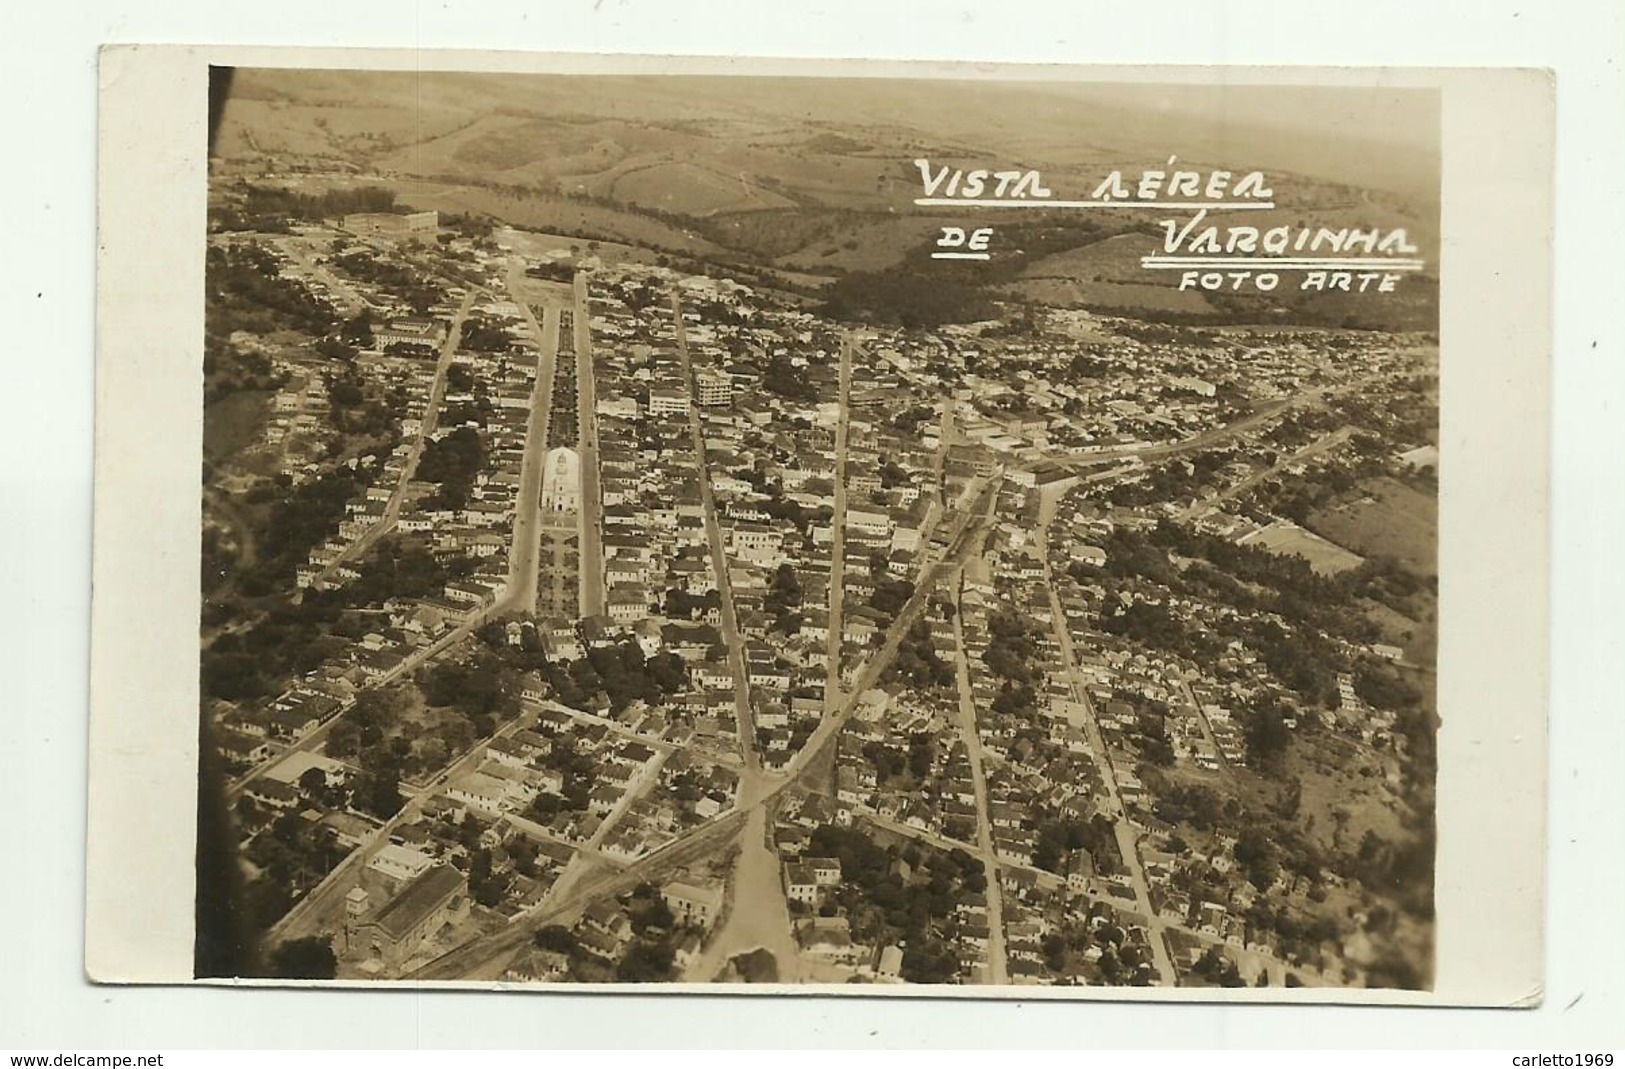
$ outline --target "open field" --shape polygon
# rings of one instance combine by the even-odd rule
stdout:
[[[1277,554],[1300,556],[1308,561],[1312,569],[1320,574],[1331,575],[1357,566],[1363,560],[1360,556],[1289,521],[1279,521],[1241,540],[1243,544],[1259,545]]]
[[[1386,763],[1392,760],[1353,746],[1333,737],[1299,737],[1294,747],[1290,769],[1302,785],[1299,812],[1310,839],[1325,848],[1353,852],[1369,830],[1387,842],[1401,841],[1413,833],[1406,825],[1410,809],[1386,777]]]
[[[555,195],[524,193],[410,180],[398,183],[401,200],[413,208],[493,216],[513,225],[538,230],[569,233],[590,239],[595,237],[667,249],[698,256],[714,255],[724,251],[697,236],[658,220],[588,202]]]
[[[269,391],[242,391],[228,394],[204,408],[204,455],[207,460],[218,460],[232,456],[256,440],[265,425],[266,410],[270,395]]]
[[[893,216],[874,214],[831,213],[821,219],[819,229],[807,235],[804,245],[779,258],[782,266],[818,271],[877,270],[899,264],[911,248],[935,240],[943,223],[953,221],[947,217]]]
[[[1437,576],[1437,501],[1392,479],[1380,478],[1363,485],[1364,496],[1330,509],[1317,511],[1310,516],[1308,526],[1315,533],[1365,556],[1385,555],[1395,558],[1407,568],[1424,577]]]

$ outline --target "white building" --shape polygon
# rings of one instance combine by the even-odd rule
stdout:
[[[581,490],[580,458],[574,449],[562,446],[554,449],[546,455],[543,472],[543,480],[540,507],[545,511],[574,513],[580,510]]]

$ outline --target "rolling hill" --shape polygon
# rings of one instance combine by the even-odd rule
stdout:
[[[409,205],[490,214],[516,225],[642,244],[687,255],[730,258],[821,276],[890,269],[913,260],[942,224],[996,225],[1007,251],[1026,239],[1009,212],[919,209],[918,156],[949,165],[1039,168],[1058,197],[1083,197],[1111,169],[1163,168],[1176,153],[1182,169],[1268,170],[1280,208],[1258,224],[1405,226],[1430,258],[1437,244],[1436,100],[1405,91],[875,79],[583,76],[254,69],[236,71],[217,144],[217,157],[233,166],[358,177],[392,186]],[[1003,296],[1049,303],[1199,314],[1215,304],[1140,269],[1137,257],[1157,249],[1153,215],[1111,220],[1147,232],[1112,238],[1091,222],[1072,237],[1027,250],[989,278]],[[1021,219],[1063,229],[1082,221],[1040,211]]]

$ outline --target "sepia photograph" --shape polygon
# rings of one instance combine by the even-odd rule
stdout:
[[[633,983],[1109,988],[1430,990],[1434,984],[1440,420],[1440,92],[1429,88],[917,78],[550,74],[212,67],[202,321],[196,978],[596,985]]]

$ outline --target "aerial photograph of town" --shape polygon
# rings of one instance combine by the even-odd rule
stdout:
[[[201,398],[203,418],[196,976],[407,983],[901,985],[1103,988],[1429,988],[1433,984],[1439,391],[1437,98],[1431,91],[989,80],[219,69],[209,162]]]

